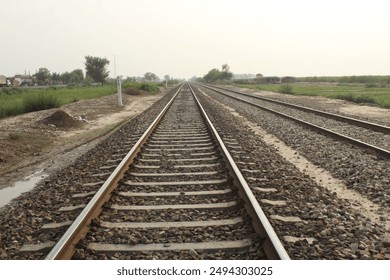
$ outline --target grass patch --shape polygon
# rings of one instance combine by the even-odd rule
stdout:
[[[41,94],[39,95],[30,95],[24,96],[23,101],[23,111],[26,112],[32,112],[37,111],[54,108],[58,108],[60,105],[59,99],[56,96],[52,95],[47,95]]]
[[[122,89],[127,90],[125,89],[129,89],[129,88],[138,90],[153,94],[155,94],[159,93],[160,90],[158,84],[154,83],[144,83],[130,82],[126,82],[122,84]]]
[[[358,103],[375,104],[375,100],[372,98],[368,96],[362,95],[364,96],[355,95],[351,93],[346,93],[348,94],[340,94],[336,96],[337,99],[341,99],[352,102]]]
[[[321,96],[329,98],[345,100],[361,104],[374,104],[381,107],[390,109],[390,87],[377,87],[367,86],[364,84],[327,84],[327,85],[311,83],[303,84],[299,83],[295,83],[293,87],[293,94],[297,95],[314,96]],[[276,84],[264,84],[258,85],[238,84],[237,86],[258,90],[263,90],[267,91],[280,92],[280,85]]]
[[[67,104],[81,100],[92,99],[113,94],[116,92],[116,88],[112,85],[107,85],[103,86],[73,87],[38,89],[29,88],[25,89],[11,89],[0,91],[0,118],[22,114],[28,112],[47,109],[50,108],[55,108]]]

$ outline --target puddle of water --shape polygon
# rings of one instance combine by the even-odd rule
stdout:
[[[26,177],[23,181],[16,182],[13,186],[5,188],[0,190],[0,208],[8,204],[12,199],[16,198],[22,194],[22,193],[27,192],[31,190],[43,179],[49,175],[43,173],[43,171],[39,171],[35,173]]]

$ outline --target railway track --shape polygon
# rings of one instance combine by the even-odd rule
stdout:
[[[74,221],[59,221],[46,226],[46,230],[53,230],[60,226],[68,227],[64,235],[55,243],[45,244],[51,249],[45,259],[104,259],[114,255],[118,259],[197,259],[290,259],[222,141],[189,85],[183,85],[155,120],[120,161],[121,153],[104,170],[114,169],[105,181],[97,181],[88,185],[102,185],[97,192],[86,192],[74,195],[75,200],[64,211],[79,211],[80,213]],[[20,253],[42,249],[42,244],[25,245]],[[92,197],[86,205],[76,203],[77,199],[83,197]]]
[[[293,104],[279,101],[251,94],[244,93],[234,90],[220,87],[201,85],[203,87],[228,97],[251,105],[296,122],[303,126],[339,140],[345,141],[354,145],[362,148],[381,157],[390,158],[390,127],[352,118]]]

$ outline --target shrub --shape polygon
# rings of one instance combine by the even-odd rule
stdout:
[[[29,95],[23,98],[23,104],[24,112],[31,112],[43,110],[52,108],[56,108],[60,107],[60,103],[57,97],[56,97],[52,95],[47,95],[42,94],[38,95]]]
[[[153,83],[144,83],[130,82],[126,82],[122,84],[122,88],[125,92],[125,90],[130,88],[150,93],[157,93],[159,92],[159,88],[157,84]]]
[[[291,94],[293,93],[293,87],[289,84],[284,84],[279,87],[279,91],[280,93]]]
[[[152,93],[157,93],[159,91],[159,87],[155,84],[149,83],[142,83],[139,85],[139,89],[145,91]]]

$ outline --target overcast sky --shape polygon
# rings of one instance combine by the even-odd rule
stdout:
[[[26,72],[32,74],[43,66],[54,72],[71,71],[78,68],[84,70],[84,55],[105,57],[111,61],[109,68],[112,77],[114,73],[114,55],[116,59],[116,74],[125,76],[142,76],[147,72],[153,72],[161,78],[168,73],[171,77],[186,78],[205,75],[212,68],[220,68],[226,62],[234,73],[261,73],[265,75],[321,76],[342,75],[390,75],[390,1],[370,0],[365,1],[329,0],[324,1],[304,0],[156,0],[0,0],[0,73],[9,76]]]

